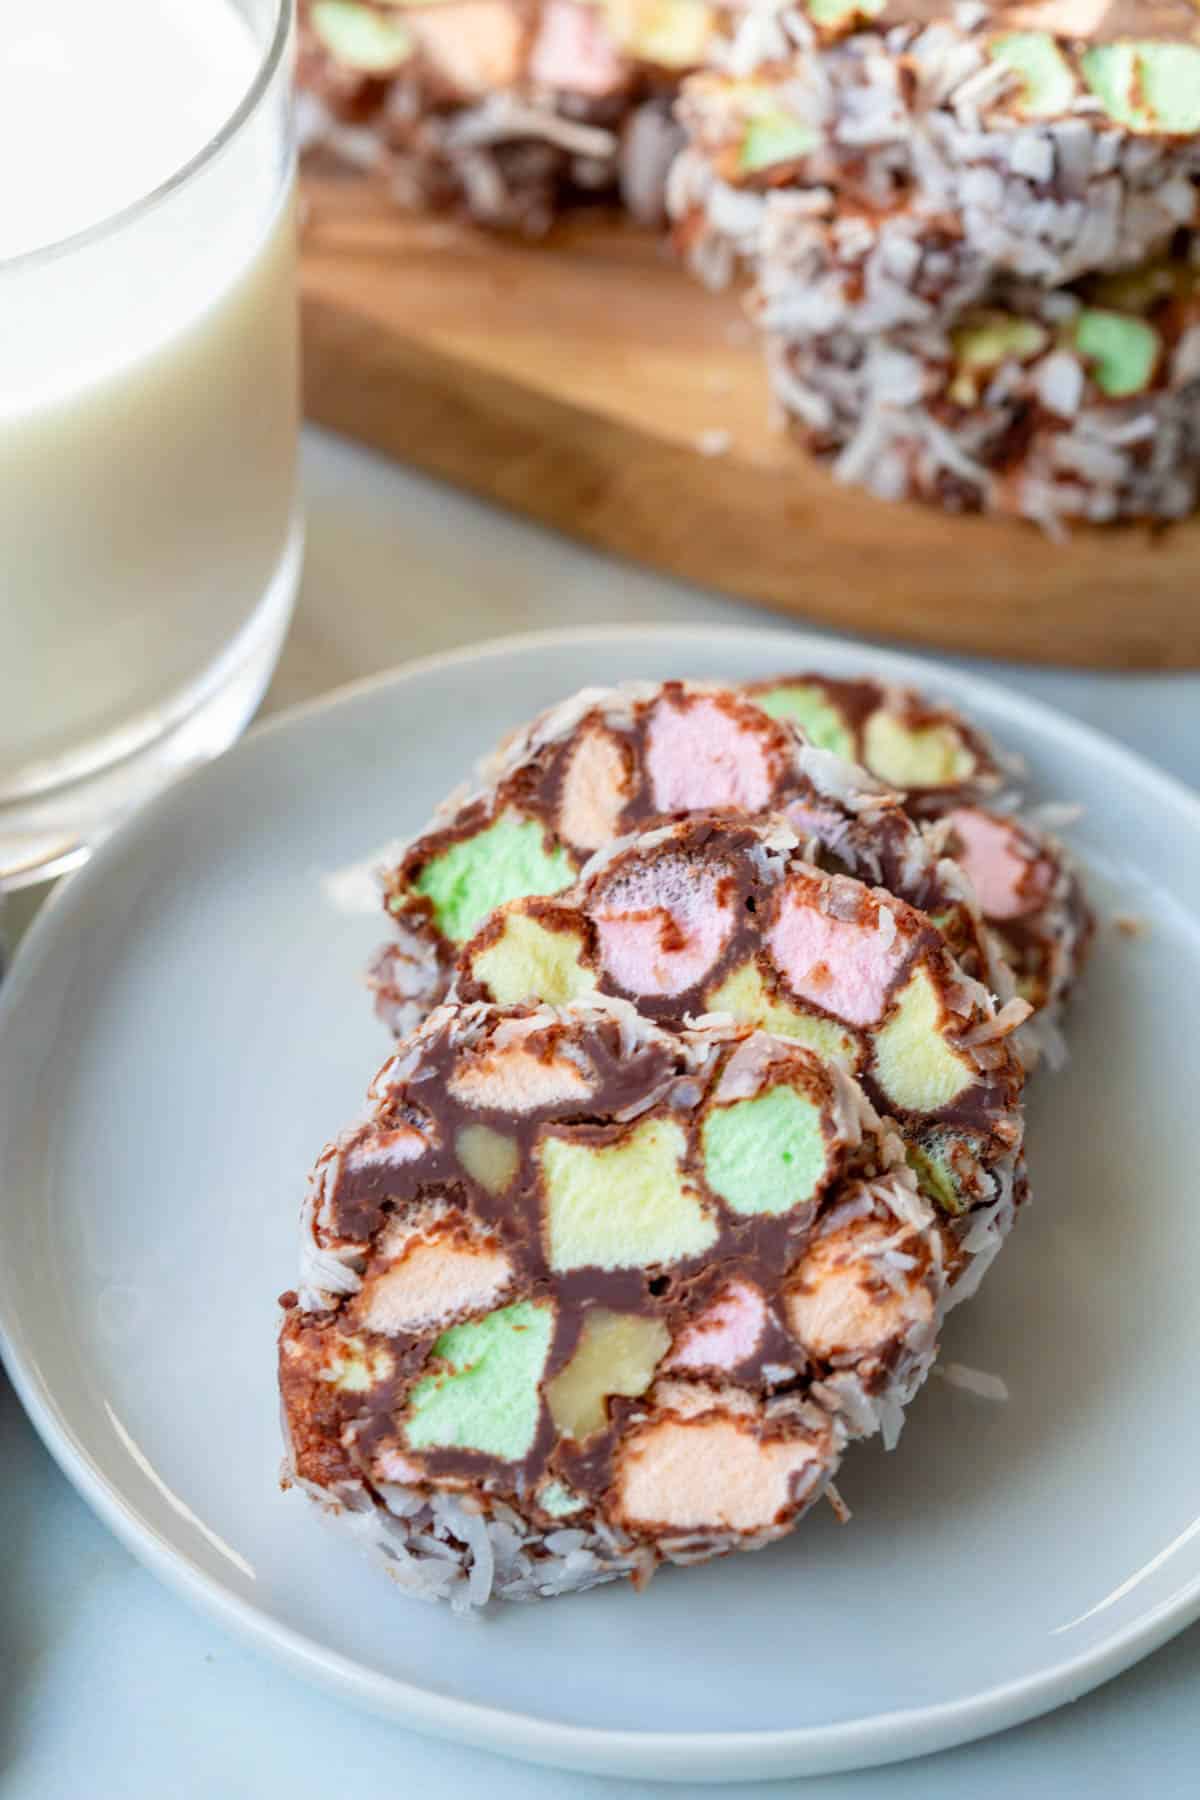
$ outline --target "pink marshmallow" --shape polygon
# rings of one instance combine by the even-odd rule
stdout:
[[[777,919],[767,939],[772,956],[796,996],[810,1001],[851,1024],[863,1026],[875,1023],[883,1013],[890,987],[907,954],[907,938],[898,931],[889,942],[874,928],[834,918],[819,910],[808,892],[793,883],[785,890]]]
[[[1039,908],[1051,878],[1049,867],[1021,854],[1021,836],[1011,823],[973,808],[961,808],[948,815],[961,845],[956,858],[970,878],[985,916],[995,920],[1015,919]]]
[[[503,1251],[486,1246],[466,1247],[440,1237],[430,1241],[419,1239],[404,1246],[396,1262],[367,1278],[356,1302],[356,1313],[367,1330],[381,1335],[398,1336],[495,1306],[512,1276],[512,1263]]]
[[[629,994],[656,996],[678,994],[697,984],[715,961],[728,934],[724,921],[719,917],[704,917],[690,926],[681,926],[668,911],[660,910],[649,914],[596,918],[602,961],[611,978]]]
[[[730,1283],[704,1313],[685,1329],[663,1367],[667,1369],[733,1369],[751,1355],[759,1342],[766,1319],[766,1308],[762,1293],[748,1283],[739,1280]]]
[[[716,961],[735,928],[734,904],[720,893],[723,869],[697,870],[684,859],[663,859],[620,874],[602,895],[593,912],[604,970],[629,994],[659,996],[682,993],[699,982]]]
[[[758,1437],[757,1421],[710,1415],[686,1421],[668,1417],[649,1425],[630,1439],[621,1456],[616,1484],[621,1512],[629,1523],[650,1522],[683,1530],[753,1533],[782,1526],[801,1509],[823,1475],[828,1474],[828,1444],[815,1438],[771,1439]]]
[[[578,0],[548,0],[542,11],[541,27],[532,52],[528,73],[535,84],[553,89],[592,96],[604,96],[620,90],[625,84],[629,70],[606,29],[603,12]]]
[[[736,719],[712,698],[699,698],[680,708],[664,700],[656,706],[647,735],[646,762],[656,809],[665,814],[728,806],[755,812],[764,810],[772,799],[774,784],[767,745],[760,733]]]
[[[888,1341],[930,1324],[934,1309],[932,1294],[919,1272],[908,1273],[901,1284],[883,1277],[877,1255],[894,1237],[894,1225],[874,1218],[839,1229],[813,1243],[795,1272],[796,1284],[785,1294],[785,1315],[790,1332],[811,1355],[822,1358],[861,1355],[883,1348]]]

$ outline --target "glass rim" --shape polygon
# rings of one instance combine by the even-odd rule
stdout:
[[[276,14],[272,35],[256,68],[254,79],[234,110],[206,143],[153,189],[105,217],[64,237],[7,258],[0,255],[0,277],[56,260],[120,232],[182,188],[219,156],[255,113],[280,68],[291,33],[296,0],[275,0]]]

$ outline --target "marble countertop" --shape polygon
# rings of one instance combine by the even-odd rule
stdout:
[[[683,1790],[540,1771],[416,1737],[342,1707],[244,1650],[162,1588],[104,1530],[57,1472],[0,1376],[0,1800],[281,1800],[318,1783],[450,1800],[478,1784],[497,1800],[639,1800]],[[609,561],[311,431],[304,447],[310,526],[308,563],[296,620],[264,709],[272,712],[407,659],[488,637],[560,626],[634,622],[743,623],[748,631],[771,616]],[[784,1791],[805,1800],[977,1800],[1019,1794],[1059,1800],[1183,1799],[1200,1793],[1200,1630],[1198,1626],[1131,1673],[1070,1708],[982,1744],[891,1769],[803,1782],[702,1790],[731,1800]],[[1191,784],[1200,787],[1200,676],[1119,676],[979,663],[983,671],[1109,732]],[[35,901],[22,895],[6,917],[9,931],[19,933]]]

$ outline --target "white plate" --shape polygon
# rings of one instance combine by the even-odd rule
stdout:
[[[134,1551],[182,1592],[302,1673],[405,1723],[486,1747],[582,1769],[690,1781],[820,1772],[916,1755],[1009,1725],[1078,1695],[1145,1654],[1200,1613],[1200,1455],[1188,1394],[1200,1356],[1200,1214],[1195,1187],[1195,1031],[1200,1012],[1200,806],[1180,788],[1106,740],[986,684],[903,658],[786,633],[621,630],[518,640],[417,665],[281,720],[161,798],[58,894],[32,932],[0,1000],[0,1307],[10,1370],[35,1421],[71,1479]],[[894,1455],[852,1454],[840,1483],[857,1517],[844,1530],[822,1511],[784,1546],[694,1572],[663,1574],[643,1598],[622,1586],[468,1623],[403,1598],[299,1497],[279,1494],[272,1301],[296,1273],[296,1212],[305,1174],[324,1140],[353,1116],[386,1045],[358,983],[380,921],[337,908],[327,878],[424,816],[502,730],[585,682],[676,675],[749,677],[808,664],[847,674],[869,661],[879,672],[951,694],[1030,759],[1039,792],[1082,800],[1089,810],[1074,839],[1088,857],[1102,914],[1137,913],[1148,931],[1134,940],[1105,927],[1074,1029],[1070,1071],[1039,1081],[1030,1110],[1036,1201],[977,1302],[951,1318],[943,1355],[1003,1376],[1012,1399],[1001,1407],[932,1381]]]

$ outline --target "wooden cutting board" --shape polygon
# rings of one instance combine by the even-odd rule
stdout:
[[[1031,659],[1141,668],[1200,665],[1200,519],[1159,532],[1140,527],[1077,530],[1065,547],[1049,543],[1031,526],[882,503],[839,485],[772,428],[760,355],[732,297],[708,295],[682,273],[653,238],[606,217],[580,219],[544,247],[499,240],[443,220],[401,217],[367,182],[330,172],[306,177],[303,280],[307,408],[314,420],[479,495],[621,556],[825,624],[945,648]]]

